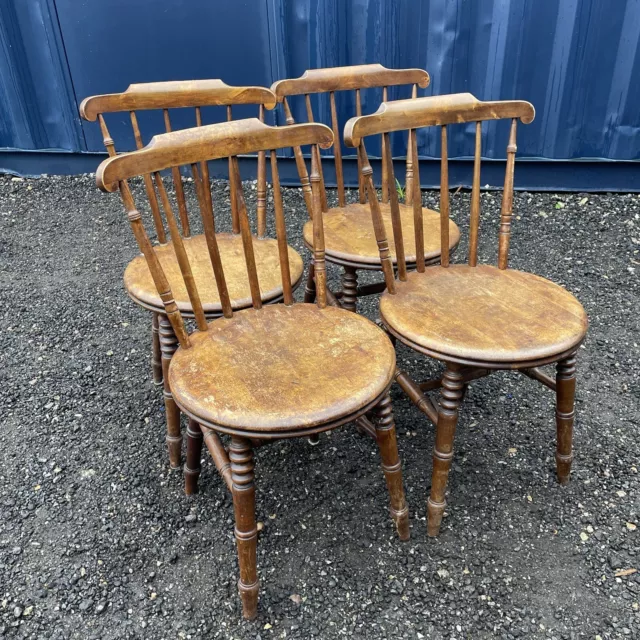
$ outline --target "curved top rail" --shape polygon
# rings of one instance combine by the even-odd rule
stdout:
[[[136,176],[157,172],[168,168],[226,157],[261,151],[312,144],[318,144],[323,148],[329,148],[333,143],[333,132],[325,125],[317,123],[298,124],[285,127],[274,127],[266,125],[256,118],[226,122],[172,132],[154,136],[148,145],[139,150],[111,157],[102,162],[96,173],[96,181],[99,188],[104,191],[114,191],[118,189],[118,182]]]
[[[461,93],[448,95],[419,98],[382,103],[376,112],[370,115],[351,118],[345,125],[344,140],[348,146],[357,147],[362,138],[372,135],[431,126],[507,118],[518,118],[525,124],[531,123],[535,116],[535,109],[531,103],[524,101],[498,101],[484,102],[477,100],[471,93]]]
[[[85,98],[80,105],[81,116],[90,121],[95,121],[98,114],[105,113],[136,110],[247,104],[262,104],[268,109],[273,109],[276,104],[276,97],[269,88],[254,86],[231,86],[218,79],[207,79],[203,80],[156,82],[130,85],[125,92],[120,93],[99,95]]]
[[[300,78],[279,80],[272,84],[271,89],[280,103],[286,96],[305,94],[369,88],[407,84],[417,84],[422,88],[429,86],[430,78],[426,71],[419,69],[389,69],[379,64],[349,66],[307,70]]]

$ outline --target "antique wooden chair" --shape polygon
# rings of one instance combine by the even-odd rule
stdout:
[[[206,445],[233,495],[240,574],[239,586],[245,617],[254,618],[257,605],[256,536],[253,441],[305,436],[329,430],[358,419],[375,432],[390,496],[391,513],[401,540],[410,535],[389,392],[395,373],[395,351],[386,333],[364,317],[327,305],[322,213],[316,147],[329,147],[334,139],[330,128],[320,124],[306,124],[271,128],[255,118],[159,135],[144,149],[105,160],[97,172],[97,183],[104,191],[120,191],[132,229],[149,268],[180,346],[173,356],[167,373],[177,406],[190,417],[184,487],[189,495],[197,490],[203,429]],[[162,249],[152,245],[126,180],[137,175],[152,175],[161,186],[161,171],[180,165],[191,166],[198,194],[208,253],[223,309],[223,317],[208,323],[200,303],[198,282],[193,279],[188,255],[179,264],[194,310],[198,330],[188,333],[185,323],[186,314],[176,302],[162,259]],[[317,304],[294,303],[290,275],[290,262],[276,154],[276,149],[311,144],[314,151],[311,176],[314,229],[313,250],[317,289]],[[260,281],[238,167],[237,155],[267,150],[270,155],[278,249],[284,304],[263,305]],[[249,275],[252,307],[238,311],[232,308],[229,284],[212,213],[205,195],[203,166],[208,160],[230,156],[246,271]],[[177,253],[185,256],[180,230],[168,201],[163,197],[164,211]],[[217,433],[232,436],[227,450]],[[378,415],[375,426],[364,415],[372,410]]]
[[[256,105],[263,121],[265,108],[273,109],[276,103],[274,94],[268,89],[260,87],[232,87],[217,79],[134,84],[122,93],[89,97],[81,103],[80,114],[90,122],[98,119],[109,156],[117,155],[104,115],[128,112],[137,149],[143,146],[138,112],[162,110],[164,128],[169,132],[172,128],[169,109],[195,109],[193,126],[203,125],[202,108],[216,106],[226,107],[227,120],[233,120],[232,107],[238,105]],[[141,306],[152,311],[153,362],[154,382],[163,385],[167,424],[167,439],[171,468],[180,468],[182,440],[179,411],[176,406],[165,373],[178,343],[144,257],[139,255],[129,263],[124,275],[125,288],[132,299]],[[185,237],[184,248],[191,262],[192,274],[200,293],[199,302],[207,319],[222,315],[223,306],[213,280],[205,235],[192,235],[182,178],[179,170],[175,167],[171,173],[182,231]],[[266,226],[266,165],[264,151],[258,155],[257,193],[257,235],[254,239],[254,252],[261,285],[261,298],[264,303],[280,302],[283,297],[280,275],[277,243],[272,239],[265,238]],[[178,307],[188,317],[194,317],[196,312],[191,305],[187,284],[181,277],[180,262],[185,257],[179,255],[163,224],[160,205],[167,194],[156,183],[157,193],[151,175],[142,176],[152,214],[155,236],[161,248],[158,253],[174,293]],[[217,240],[225,267],[231,306],[234,310],[251,306],[250,284],[245,270],[237,204],[233,195],[231,199],[232,233],[217,233]],[[301,282],[304,266],[301,256],[290,247],[289,252],[291,284],[295,289]],[[208,166],[203,164],[204,195],[210,210],[212,206]],[[231,193],[235,195],[233,171],[229,170]]]
[[[355,311],[358,297],[378,293],[384,290],[384,282],[358,286],[358,270],[382,271],[381,263],[371,224],[360,160],[358,156],[359,203],[347,203],[344,184],[342,156],[335,92],[355,90],[355,113],[362,116],[362,90],[381,88],[381,95],[374,102],[387,101],[389,86],[412,85],[412,97],[416,98],[418,86],[426,89],[430,80],[428,72],[418,69],[388,69],[379,64],[364,65],[308,70],[299,78],[276,81],[271,87],[278,101],[282,103],[287,124],[292,124],[294,120],[289,102],[292,96],[304,95],[308,122],[315,121],[310,94],[328,94],[332,129],[337,142],[334,146],[335,166],[339,207],[328,208],[321,171],[322,201],[325,224],[325,240],[327,261],[343,266],[342,291],[336,294],[344,308]],[[426,265],[436,263],[440,260],[439,230],[440,215],[423,207],[423,237],[421,246]],[[413,165],[413,154],[409,140],[406,163],[405,202],[398,207],[406,229],[413,227],[412,198],[416,172]],[[388,183],[386,144],[390,144],[388,137],[382,139],[382,203],[380,207],[383,222],[388,230],[391,225],[389,193],[396,190],[396,182]],[[310,210],[310,190],[305,163],[301,150],[298,146],[294,151],[298,170],[303,177],[302,187]],[[415,268],[416,249],[412,234],[407,234],[402,251],[409,269]],[[454,249],[459,239],[459,231],[454,222],[449,221],[449,249]],[[304,226],[304,241],[310,249],[312,242],[312,221]],[[307,301],[313,301],[313,272],[310,270],[306,288]],[[396,265],[396,248],[392,241],[390,245],[391,261]]]
[[[572,456],[576,352],[586,334],[588,322],[585,312],[576,298],[560,286],[538,276],[508,268],[508,254],[512,213],[517,119],[526,124],[534,119],[533,105],[523,101],[479,102],[470,93],[385,103],[373,115],[350,119],[345,128],[345,142],[359,151],[387,289],[380,301],[380,318],[390,334],[412,349],[444,362],[447,368],[441,380],[417,384],[400,370],[395,378],[411,399],[436,425],[431,492],[428,502],[428,535],[438,535],[445,506],[446,483],[453,455],[453,440],[461,401],[468,381],[499,369],[512,369],[538,380],[556,392],[557,449],[556,454],[558,481],[564,485],[569,479]],[[440,125],[442,145],[440,203],[441,227],[441,265],[428,267],[419,259],[416,272],[408,273],[403,255],[398,257],[397,281],[394,276],[387,237],[363,142],[366,136],[408,129],[413,142],[414,168],[417,172],[416,128]],[[477,262],[480,210],[481,122],[506,118],[511,119],[505,178],[500,220],[497,267]],[[448,230],[449,202],[447,146],[447,127],[457,123],[475,123],[475,154],[471,199],[468,265],[450,263]],[[402,222],[395,194],[391,191],[391,212],[396,246],[402,246]],[[440,405],[436,406],[424,392],[442,386]],[[555,381],[538,367],[557,362]],[[416,207],[416,242],[421,236],[420,210]],[[393,165],[387,145],[389,181],[393,181]],[[419,202],[418,185],[415,181],[414,203]]]

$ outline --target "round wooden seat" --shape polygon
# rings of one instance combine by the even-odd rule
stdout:
[[[460,264],[445,268],[438,266],[427,268],[423,274],[411,272],[405,282],[396,282],[396,295],[385,293],[381,300],[380,309],[382,320],[397,337],[417,350],[444,360],[466,363],[478,363],[494,366],[542,361],[569,352],[578,346],[586,334],[588,323],[585,311],[576,298],[562,287],[539,276],[510,269],[503,270],[487,265],[472,267]]]
[[[221,431],[236,432],[245,430],[260,434],[272,432],[280,436],[301,435],[300,431],[317,426],[331,428],[364,408],[376,403],[392,382],[395,368],[395,351],[389,339],[381,329],[363,317],[335,307],[319,308],[311,303],[287,306],[279,304],[237,312],[232,318],[220,318],[210,323],[208,331],[191,334],[192,348],[177,350],[172,359],[169,372],[170,385],[175,400],[182,410],[202,424],[215,426]]]
[[[248,277],[241,235],[220,233],[216,235],[227,285],[233,309],[249,308],[252,304]],[[197,235],[183,240],[205,314],[220,315],[222,310],[218,291],[204,235]],[[253,244],[262,300],[266,302],[277,300],[283,293],[277,243],[275,239],[260,239],[253,237]],[[139,305],[164,314],[164,308],[143,255],[133,258],[125,270],[124,281],[127,292]],[[168,280],[179,310],[187,315],[192,314],[192,308],[172,243],[156,247],[156,253]],[[304,267],[302,257],[290,246],[288,250],[292,287],[298,286],[302,276]]]
[[[378,245],[375,236],[369,204],[349,204],[341,208],[332,208],[323,214],[324,234],[327,260],[346,266],[352,266],[364,269],[381,269]],[[426,263],[440,260],[440,213],[423,207],[423,231]],[[415,236],[412,206],[400,204],[400,209],[406,261],[410,265],[414,265],[416,261]],[[396,263],[395,245],[393,239],[390,204],[381,202],[380,207],[389,244],[392,261]],[[449,225],[450,248],[454,248],[459,242],[460,233],[456,224],[450,220]],[[308,221],[304,227],[304,239],[308,247],[312,247],[313,241],[312,221]]]

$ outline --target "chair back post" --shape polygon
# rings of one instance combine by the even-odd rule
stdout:
[[[441,175],[440,198],[440,220],[441,242],[441,254],[440,263],[442,267],[449,267],[449,213],[450,209],[449,194],[448,161],[448,151],[447,124],[441,126]]]
[[[358,154],[362,169],[361,175],[362,175],[363,186],[366,190],[367,198],[371,211],[375,235],[380,256],[382,269],[388,291],[393,294],[395,293],[395,285],[393,265],[390,255],[389,246],[383,219],[380,208],[376,189],[373,183],[373,172],[367,154],[365,147],[364,140],[362,140],[358,147]]]
[[[311,160],[311,174],[310,178],[313,197],[313,210],[312,215],[313,237],[313,253],[314,273],[316,288],[316,300],[318,308],[325,308],[327,304],[326,269],[322,203],[321,194],[321,182],[318,164],[319,150],[312,147]]]
[[[190,347],[190,341],[182,318],[175,301],[168,281],[142,222],[142,216],[136,207],[130,190],[125,180],[120,180],[118,186],[128,219],[133,233],[141,252],[145,257],[156,288],[164,306],[166,314],[170,322],[181,347],[186,349]]]
[[[414,171],[413,166],[413,145],[411,136],[409,136],[407,144],[406,161],[405,190],[405,204],[408,205],[412,204],[413,200],[414,187],[413,182]],[[412,94],[411,98],[413,99],[417,98],[417,86],[415,83],[412,88]]]
[[[405,258],[403,233],[399,205],[399,199],[397,190],[393,187],[389,191],[389,196],[393,235],[397,261],[397,267],[398,279],[401,281],[406,281],[407,277],[406,258]],[[384,143],[386,171],[388,175],[387,180],[388,184],[395,185],[395,176],[389,134],[385,132],[382,134]]]
[[[481,150],[482,122],[476,122],[475,141],[474,162],[470,214],[469,254],[468,259],[469,265],[473,267],[477,266],[477,257],[480,211],[480,188],[481,166]]]
[[[507,153],[504,188],[501,209],[501,217],[499,235],[499,242],[498,265],[499,269],[506,269],[508,265],[508,257],[510,238],[513,203],[514,175],[515,156],[517,148],[516,143],[517,118],[512,118]]]
[[[414,236],[416,251],[416,270],[423,273],[425,269],[424,248],[424,232],[423,223],[422,200],[419,166],[417,139],[417,133],[416,129],[411,129],[409,133],[409,137],[411,148],[413,170],[415,171],[416,177],[411,183],[413,192],[411,200],[411,204],[413,212],[414,228]]]

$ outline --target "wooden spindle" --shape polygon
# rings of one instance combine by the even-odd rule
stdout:
[[[318,145],[312,145],[311,149],[311,153],[315,153],[317,156],[317,166],[320,179],[322,212],[328,211],[326,192],[321,160],[320,149]],[[312,108],[310,96],[309,94],[305,94],[305,100],[307,115],[307,121],[310,123],[315,122]]]
[[[450,209],[449,194],[448,165],[448,156],[447,125],[441,126],[441,175],[440,198],[440,213],[441,267],[449,267],[449,213]]]
[[[183,234],[185,238],[190,237],[190,228],[182,180],[179,167],[172,167],[172,177],[174,185]],[[167,132],[171,132],[172,130],[169,113],[168,109],[163,109],[165,128]]]
[[[394,243],[396,253],[398,277],[400,281],[406,281],[407,277],[407,273],[403,234],[399,204],[398,194],[396,188],[390,188],[389,193],[390,205],[392,224]],[[383,148],[385,153],[384,157],[387,176],[387,183],[391,185],[395,185],[395,178],[391,148],[389,137],[389,133],[383,133],[383,140],[384,144]]]
[[[280,186],[277,162],[276,151],[272,150],[270,154],[272,179],[273,187],[276,230],[276,235],[278,244],[279,258],[283,288],[283,297],[285,306],[293,304],[293,294],[292,292],[287,237],[282,197]]]
[[[205,186],[204,193],[207,199],[207,207],[212,218],[214,216],[211,189],[211,184],[208,164],[205,160],[200,163],[200,169]],[[196,119],[196,126],[201,128],[202,124],[201,107],[195,107]]]
[[[386,285],[389,293],[395,294],[395,285],[393,265],[390,255],[389,246],[385,228],[375,187],[373,183],[373,172],[369,162],[363,140],[358,147],[358,152],[361,160],[362,174],[369,204],[383,272]]]
[[[103,114],[98,114],[98,118],[101,130],[103,137],[103,143],[106,148],[108,154],[111,158],[116,155],[116,152],[114,142],[108,130]]]
[[[141,252],[145,257],[153,280],[164,307],[166,315],[170,322],[181,347],[187,349],[191,346],[189,338],[166,276],[143,225],[141,215],[135,206],[131,192],[125,181],[120,181],[119,185],[121,195],[134,236]]]
[[[301,147],[298,146],[293,148],[296,165],[309,217],[312,218],[313,206],[312,190],[310,183],[309,176]],[[285,114],[285,120],[287,125],[296,124],[286,98],[283,98],[283,106]]]
[[[334,92],[330,92],[330,98],[331,120],[334,137],[334,152],[336,177],[338,192],[338,201],[340,207],[345,207],[345,195],[341,146],[341,139]]]
[[[177,260],[189,297],[196,321],[197,326],[200,331],[206,331],[208,327],[202,305],[184,243],[161,176],[159,172],[155,172],[153,177],[160,196]]]
[[[414,170],[413,163],[413,158],[412,139],[410,135],[409,137],[407,146],[406,163],[405,194],[405,204],[412,204],[414,190],[413,183]],[[417,86],[415,83],[412,88],[412,93],[411,98],[414,99],[417,97]]]
[[[158,239],[160,244],[166,244],[167,240],[156,194],[154,189],[152,180],[150,174],[144,174],[143,178],[148,201],[151,208],[154,225]],[[135,111],[131,110],[130,117],[137,150],[144,147]]]
[[[325,308],[327,304],[326,275],[325,251],[324,238],[323,221],[320,190],[320,177],[317,164],[317,155],[312,152],[311,157],[311,174],[310,178],[313,197],[312,219],[313,223],[313,255],[314,273],[316,288],[316,303],[319,308]]]
[[[233,315],[230,297],[229,295],[219,249],[216,237],[214,217],[207,215],[202,215],[202,220],[207,247],[219,295],[223,316],[228,318]],[[199,179],[195,184],[197,193],[202,187]],[[192,173],[197,177],[197,166],[194,172],[195,165],[192,165]],[[204,197],[201,192],[198,196],[200,203]],[[204,209],[201,208],[201,214]]]
[[[232,223],[232,230],[234,234],[239,234],[240,232],[238,209],[236,198],[237,188],[235,182],[235,174],[234,174],[232,157],[228,157],[229,184],[230,192],[230,200]],[[227,105],[226,109],[227,119],[228,123],[233,120],[232,108],[231,105]]]
[[[499,246],[498,265],[499,269],[506,269],[508,265],[508,256],[510,237],[513,201],[514,173],[515,156],[517,148],[516,143],[516,137],[517,119],[513,118],[511,124],[509,140],[507,148],[507,160],[506,164],[504,188],[501,210],[501,220],[499,234]]]
[[[366,189],[364,177],[362,176],[362,172],[363,168],[361,162],[360,154],[358,154],[358,179],[359,197],[359,201],[361,204],[365,204],[367,200],[366,195]],[[356,116],[358,117],[362,116],[361,91],[358,87],[356,90],[355,88],[356,104]]]
[[[476,122],[475,145],[473,176],[471,199],[470,220],[469,251],[469,265],[473,267],[477,266],[477,258],[479,227],[480,213],[480,188],[481,166],[481,134],[482,136],[481,121]]]
[[[266,156],[265,151],[258,151],[257,181],[257,235],[261,238],[266,235]],[[259,104],[259,120],[264,123],[264,105]]]
[[[412,181],[412,202],[414,221],[415,242],[416,248],[416,270],[419,272],[424,272],[425,268],[423,224],[422,199],[421,192],[416,129],[411,129],[410,134],[412,157],[412,165],[416,175]]]
[[[253,307],[258,310],[262,307],[262,303],[253,246],[253,238],[251,231],[244,198],[242,190],[242,183],[240,175],[237,157],[233,155],[232,160],[232,168],[236,190],[236,201],[238,208],[238,215],[243,246],[248,275]]]
[[[388,179],[387,158],[386,147],[389,142],[389,136],[384,134],[383,133],[381,141],[382,171],[382,203],[389,203],[389,186]],[[387,102],[388,96],[388,91],[385,85],[382,92],[382,102]],[[396,185],[391,185],[392,189]]]

